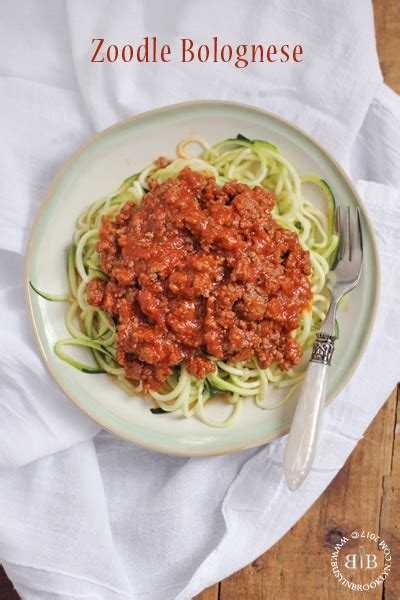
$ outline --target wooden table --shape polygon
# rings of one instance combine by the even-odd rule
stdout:
[[[361,600],[400,600],[400,395],[396,388],[371,425],[365,436],[327,490],[302,518],[276,545],[250,565],[199,595],[195,600],[338,600],[356,599]],[[354,592],[339,585],[331,572],[330,559],[333,547],[341,536],[356,529],[362,529],[380,534],[391,548],[393,565],[390,575],[383,586],[364,592]],[[376,32],[381,66],[385,80],[396,92],[400,94],[400,0],[374,0]],[[0,566],[0,600],[19,600],[18,596]]]

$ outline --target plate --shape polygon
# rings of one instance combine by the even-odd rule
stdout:
[[[127,176],[142,169],[156,157],[162,155],[174,157],[177,143],[187,135],[198,134],[213,143],[240,133],[249,138],[269,140],[280,147],[282,152],[294,165],[300,174],[313,173],[322,176],[331,186],[338,204],[360,207],[362,216],[364,239],[364,268],[360,283],[354,291],[347,295],[338,315],[340,333],[330,371],[327,400],[332,401],[350,378],[363,353],[374,321],[379,287],[379,268],[373,231],[359,196],[340,166],[319,144],[295,126],[274,115],[253,107],[230,102],[205,101],[180,104],[148,112],[125,120],[98,134],[72,156],[54,180],[44,200],[33,226],[27,257],[25,283],[28,305],[40,351],[53,377],[71,400],[84,412],[106,429],[127,440],[157,451],[188,456],[228,453],[263,444],[289,432],[297,395],[277,409],[262,411],[249,399],[245,401],[240,419],[229,429],[213,429],[195,418],[187,419],[175,413],[153,415],[143,397],[129,397],[105,374],[87,374],[79,372],[57,358],[53,351],[54,343],[61,338],[69,336],[64,325],[66,304],[49,302],[35,294],[29,287],[30,280],[40,289],[56,294],[67,291],[65,263],[67,248],[70,244],[77,216],[91,203],[116,189]],[[223,418],[229,408],[222,402],[210,406],[215,418]]]

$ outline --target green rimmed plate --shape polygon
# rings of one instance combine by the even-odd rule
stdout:
[[[77,371],[57,358],[53,351],[54,342],[68,335],[64,324],[66,305],[48,302],[34,293],[29,287],[30,280],[40,289],[57,294],[67,290],[65,266],[67,249],[71,241],[77,216],[95,200],[115,190],[123,179],[141,169],[159,155],[174,156],[177,143],[190,134],[200,135],[213,143],[240,133],[250,138],[269,140],[276,144],[301,174],[318,174],[328,182],[339,204],[357,206],[361,209],[364,233],[364,269],[360,284],[346,299],[339,312],[340,337],[337,342],[328,385],[328,402],[336,396],[351,376],[365,348],[374,320],[379,288],[379,272],[377,252],[372,229],[360,199],[348,178],[328,152],[298,128],[274,115],[249,106],[229,102],[206,101],[180,104],[149,112],[126,120],[98,134],[72,156],[52,183],[33,226],[26,264],[26,293],[35,333],[44,360],[55,380],[77,406],[105,428],[128,440],[157,451],[185,455],[208,455],[231,452],[263,444],[288,432],[297,396],[275,410],[261,411],[250,399],[246,402],[239,421],[229,429],[212,429],[195,418],[186,419],[176,414],[153,415],[143,397],[130,398],[105,374],[88,375]],[[223,402],[215,403],[210,407],[214,418],[223,419],[229,409]]]

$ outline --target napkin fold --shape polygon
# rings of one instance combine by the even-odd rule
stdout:
[[[396,306],[400,291],[398,245],[400,234],[400,101],[382,82],[376,54],[371,5],[340,1],[295,0],[243,3],[236,0],[198,3],[120,1],[117,6],[104,0],[78,2],[55,0],[11,2],[3,2],[0,24],[0,56],[10,56],[0,67],[0,259],[2,324],[0,351],[0,559],[21,596],[28,600],[47,600],[71,598],[185,600],[253,560],[273,544],[302,516],[339,470],[400,377],[396,354],[400,330],[400,316]],[[23,302],[22,275],[26,241],[33,217],[52,176],[71,152],[94,132],[128,115],[161,105],[196,98],[227,98],[261,106],[298,123],[331,150],[356,180],[376,232],[382,268],[381,297],[376,324],[368,348],[352,380],[326,412],[324,432],[311,475],[299,492],[289,493],[282,478],[283,438],[264,447],[226,456],[188,459],[157,454],[103,433],[64,396],[44,369],[33,344]],[[305,61],[297,65],[252,65],[245,70],[219,64],[94,65],[90,63],[91,38],[100,36],[115,43],[133,43],[146,35],[156,35],[173,45],[183,36],[206,42],[211,38],[209,23],[225,43],[302,43]]]

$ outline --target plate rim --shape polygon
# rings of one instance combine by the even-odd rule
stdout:
[[[379,254],[374,229],[361,197],[352,181],[344,169],[331,153],[311,135],[296,124],[272,112],[253,105],[234,101],[211,99],[195,100],[171,104],[129,116],[96,133],[80,146],[65,160],[52,179],[45,193],[42,197],[31,227],[26,248],[24,264],[24,297],[34,341],[42,360],[53,379],[68,399],[93,421],[109,432],[124,440],[150,450],[165,454],[188,457],[225,455],[264,445],[282,437],[288,433],[291,427],[284,426],[274,433],[225,449],[184,449],[165,447],[162,443],[146,442],[120,432],[98,417],[94,418],[90,412],[60,380],[43,347],[34,315],[30,291],[29,269],[32,249],[38,226],[46,209],[50,205],[53,193],[72,164],[76,162],[85,151],[111,132],[123,128],[129,124],[142,121],[154,116],[188,107],[205,106],[229,106],[254,112],[279,122],[285,126],[298,132],[314,145],[332,163],[355,197],[361,210],[363,220],[367,223],[371,233],[371,242],[376,271],[376,286],[373,291],[374,294],[372,308],[362,341],[359,347],[357,355],[345,377],[341,380],[336,389],[327,400],[327,406],[339,395],[353,376],[367,348],[375,324],[380,297],[381,283],[381,271]]]

